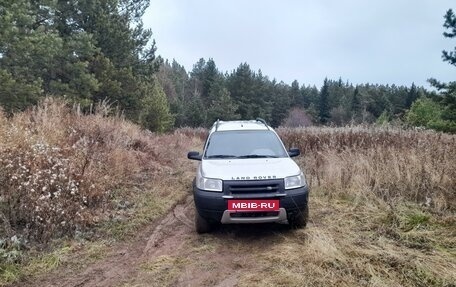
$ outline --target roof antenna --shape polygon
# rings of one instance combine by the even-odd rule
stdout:
[[[267,128],[269,131],[269,127],[264,119],[258,117],[257,116],[256,121],[263,123]]]
[[[215,131],[219,130],[218,129],[220,120],[218,119],[217,118]]]

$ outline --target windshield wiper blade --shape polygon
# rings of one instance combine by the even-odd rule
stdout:
[[[248,155],[239,156],[236,158],[278,158],[277,156],[273,155],[261,155],[255,154],[252,154]]]
[[[218,158],[220,159],[227,158],[236,158],[236,156],[232,155],[211,155],[206,157],[209,159]]]

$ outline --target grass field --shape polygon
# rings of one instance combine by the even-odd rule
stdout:
[[[299,129],[278,128],[278,132],[288,147],[300,147],[302,155],[296,159],[305,173],[310,187],[310,217],[308,227],[300,230],[245,228],[222,228],[213,234],[197,236],[192,229],[170,227],[161,235],[176,243],[137,264],[137,273],[123,286],[187,286],[191,274],[201,271],[209,277],[197,284],[209,286],[221,281],[209,275],[207,270],[224,273],[220,266],[226,266],[232,273],[231,286],[456,286],[456,136],[432,132],[369,127],[323,128],[312,127]],[[137,240],[137,234],[154,237],[145,230],[188,198],[195,166],[185,158],[187,150],[201,149],[206,133],[205,129],[181,129],[169,134],[152,134],[119,117],[107,117],[101,105],[97,114],[85,116],[59,102],[49,101],[32,111],[20,113],[9,119],[0,114],[0,240],[0,285],[41,277],[60,269],[75,272],[87,265],[100,264],[117,245],[135,241],[139,248],[145,243]]]
[[[456,144],[454,136],[423,132],[356,127],[352,128],[329,128],[279,129],[280,134],[288,145],[299,147],[304,155],[297,161],[305,171],[311,186],[310,204],[311,208],[310,223],[307,229],[298,231],[284,238],[279,244],[274,246],[275,252],[258,256],[263,275],[266,274],[271,262],[277,262],[277,267],[271,269],[271,275],[262,277],[254,274],[244,276],[245,286],[259,285],[314,286],[456,286],[456,175],[454,167],[456,163]]]

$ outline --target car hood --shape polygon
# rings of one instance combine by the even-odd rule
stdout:
[[[225,180],[254,180],[275,179],[279,179],[300,174],[301,171],[297,164],[290,158],[260,158],[258,159],[224,159],[204,160],[201,162],[199,171],[203,177],[220,179]]]

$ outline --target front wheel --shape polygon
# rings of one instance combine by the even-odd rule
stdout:
[[[199,234],[207,233],[211,231],[212,227],[209,221],[206,219],[200,216],[200,215],[196,209],[195,211],[195,224],[196,232]]]
[[[292,228],[302,228],[306,227],[308,219],[309,214],[309,210],[308,205],[305,209],[305,210],[300,211],[295,215],[289,217],[288,220],[289,223]]]

